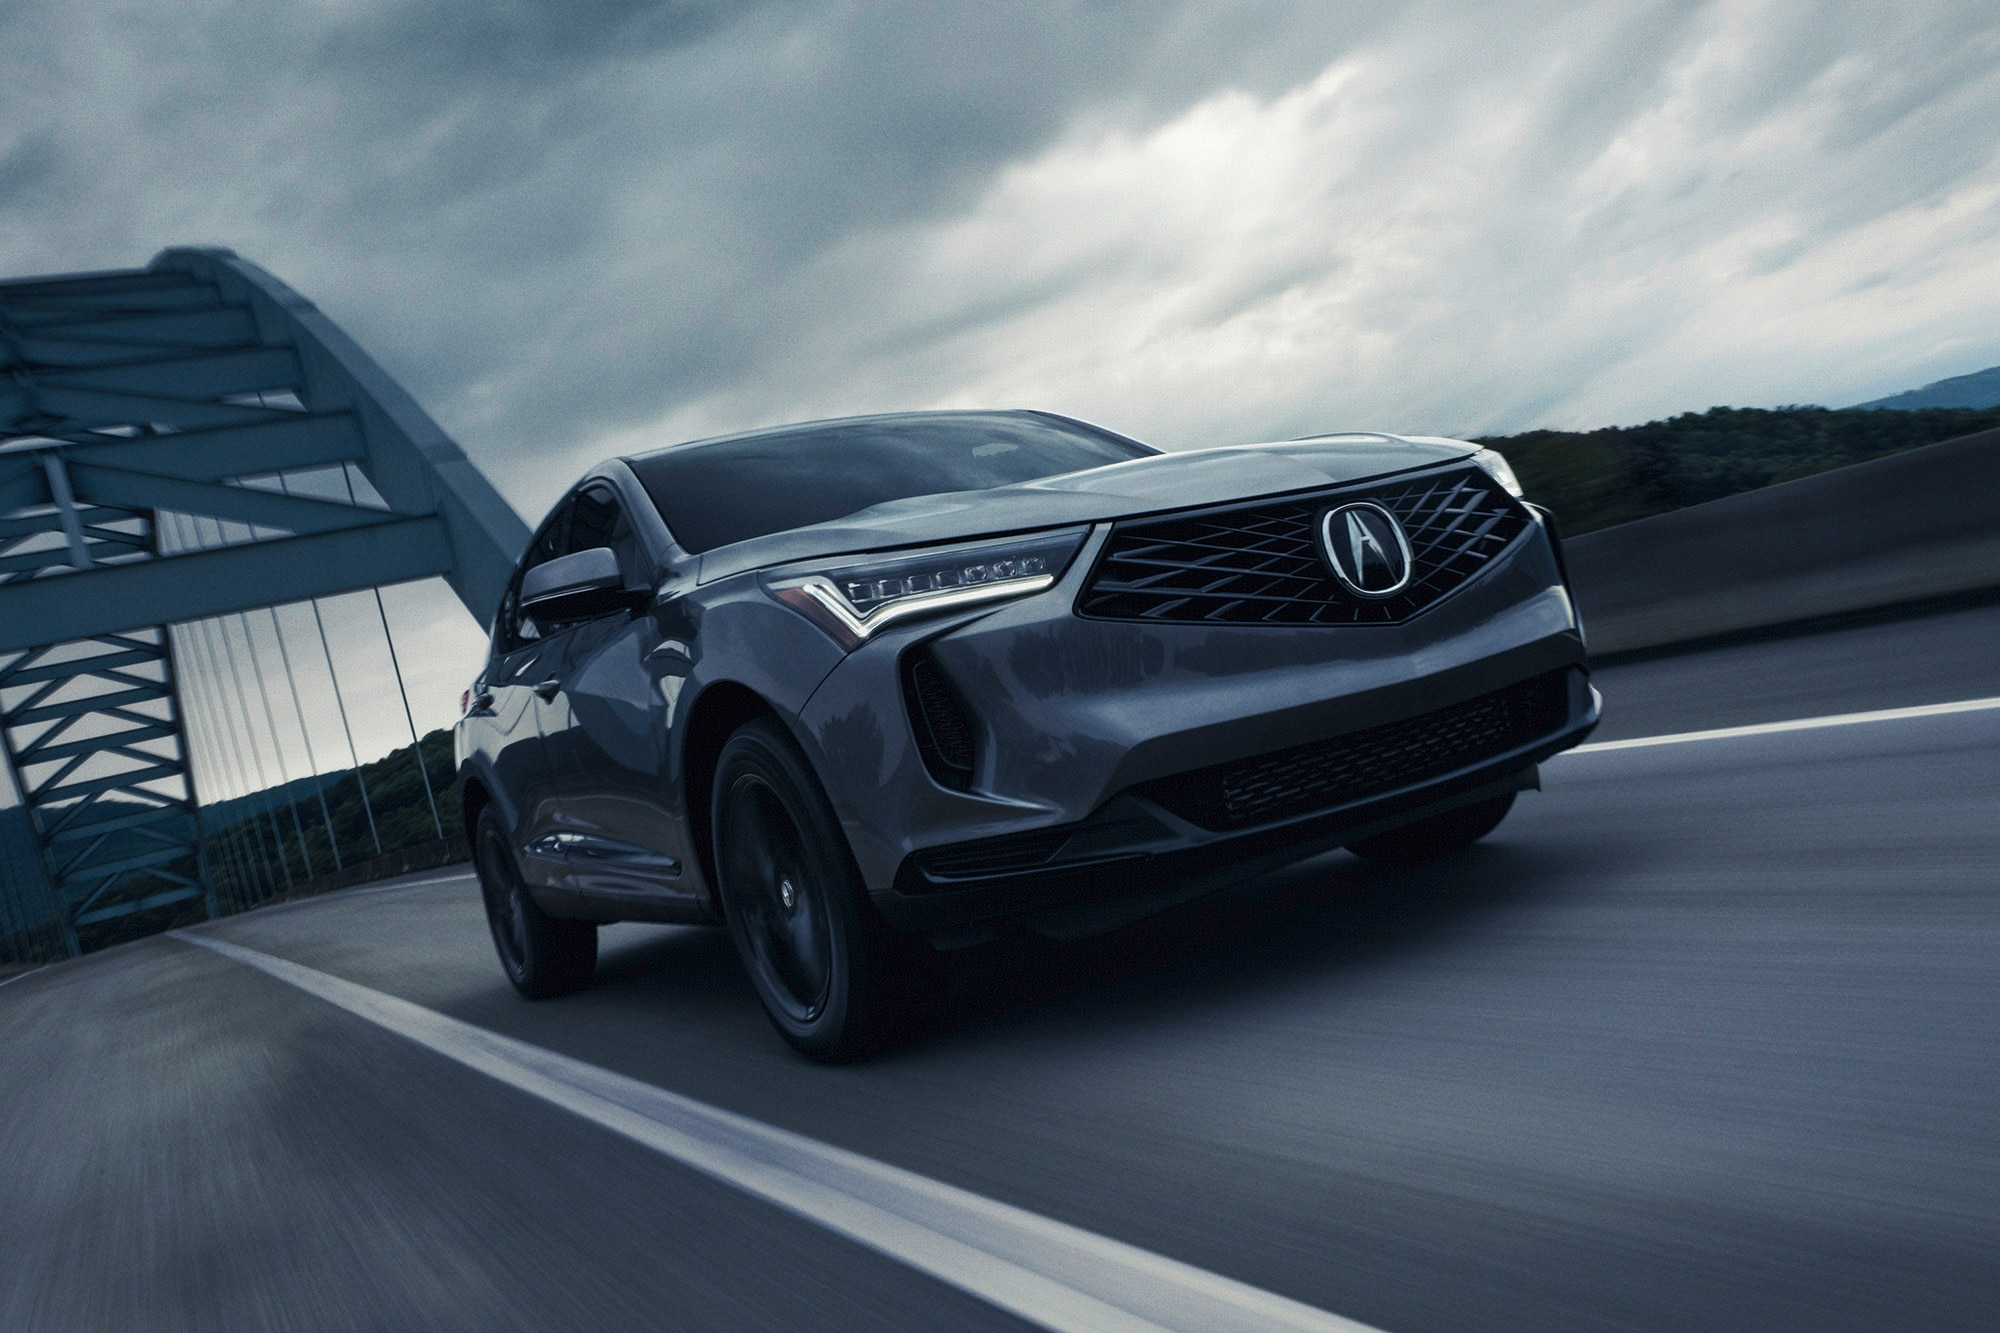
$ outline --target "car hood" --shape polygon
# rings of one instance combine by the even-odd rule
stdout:
[[[720,547],[702,555],[699,582],[797,561],[950,542],[1315,489],[1439,464],[1470,456],[1479,446],[1456,440],[1367,434],[1324,436],[1301,440],[1168,453],[1003,487],[921,496],[884,503],[830,521]]]

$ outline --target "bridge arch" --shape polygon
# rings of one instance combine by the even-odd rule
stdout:
[[[409,394],[318,308],[264,269],[222,248],[169,248],[143,268],[0,281],[0,756],[0,962],[78,951],[80,928],[198,899],[215,915],[221,860],[244,855],[205,838],[194,758],[224,766],[232,757],[222,738],[192,736],[184,687],[190,654],[218,673],[235,645],[187,633],[188,624],[438,575],[484,625],[529,534],[524,522]],[[338,471],[344,490],[294,484]],[[223,698],[208,711],[250,706]]]

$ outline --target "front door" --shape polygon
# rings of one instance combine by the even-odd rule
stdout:
[[[660,635],[647,605],[657,580],[614,491],[592,486],[579,494],[570,544],[574,551],[604,546],[614,550],[633,596],[631,608],[568,628],[550,641],[559,654],[548,666],[559,682],[560,720],[552,716],[548,753],[554,788],[561,792],[571,888],[593,898],[634,900],[660,909],[699,901],[691,879],[683,873],[689,854],[665,805],[667,693],[662,673],[675,665],[658,652]]]
[[[566,501],[555,510],[536,535],[505,593],[495,630],[494,652],[483,684],[495,739],[492,758],[497,784],[512,812],[513,840],[526,882],[544,891],[562,889],[566,860],[560,844],[558,815],[562,805],[547,751],[553,695],[549,686],[551,661],[559,655],[559,646],[532,617],[519,612],[518,589],[525,571],[562,551],[574,501]]]

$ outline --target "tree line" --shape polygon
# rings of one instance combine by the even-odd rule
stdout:
[[[1531,499],[1554,512],[1565,535],[1579,534],[2000,426],[2000,410],[1923,409],[1914,411],[1786,406],[1772,409],[1717,407],[1638,425],[1577,432],[1542,430],[1478,439],[1505,454]]]
[[[261,858],[257,865],[269,878],[303,880],[335,872],[334,846],[344,867],[463,833],[455,776],[452,732],[442,728],[425,735],[419,745],[406,746],[360,768],[309,778],[205,807],[203,822],[213,861],[220,855]],[[423,785],[427,773],[437,818]],[[230,846],[218,853],[219,842]]]

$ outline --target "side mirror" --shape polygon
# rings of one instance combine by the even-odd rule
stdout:
[[[541,619],[559,621],[584,620],[608,614],[631,604],[615,554],[610,548],[600,547],[580,551],[544,562],[530,569],[523,578],[520,595],[521,610]]]

